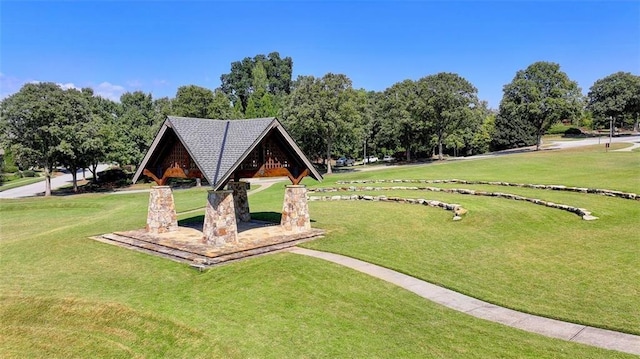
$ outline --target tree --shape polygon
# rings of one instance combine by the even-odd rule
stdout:
[[[84,151],[86,158],[86,164],[93,176],[94,181],[98,181],[99,178],[96,172],[99,163],[103,163],[109,160],[110,154],[115,151],[118,141],[116,134],[115,124],[119,107],[117,103],[112,100],[93,95],[93,91],[83,89],[83,93],[89,96],[88,99],[90,106],[91,118],[86,125],[86,131],[90,134],[84,143]]]
[[[234,109],[229,98],[228,98],[226,94],[219,89],[214,90],[214,97],[212,102],[209,108],[209,118],[218,119],[231,119],[240,118],[241,116],[236,116],[234,113]]]
[[[320,78],[315,78],[311,76],[299,76],[286,108],[283,112],[283,119],[301,143],[308,139],[314,144],[321,144],[325,150],[327,165],[327,173],[332,173],[330,162],[335,145],[348,138],[353,138],[360,125],[360,113],[356,110],[359,106],[358,102],[361,98],[352,87],[351,82],[346,75],[329,73]]]
[[[178,88],[175,99],[173,100],[172,109],[173,114],[179,116],[201,118],[211,118],[211,109],[215,100],[213,91],[212,90],[194,85],[189,85],[187,86],[182,86]]]
[[[254,67],[252,71],[253,79],[253,85],[252,92],[249,98],[245,113],[246,118],[259,118],[276,116],[277,112],[272,100],[272,96],[268,91],[268,83],[266,70],[261,62],[258,62]]]
[[[588,94],[588,103],[587,108],[592,112],[599,124],[608,122],[610,117],[611,118],[622,123],[629,122],[633,123],[634,130],[638,131],[638,124],[640,113],[640,77],[627,72],[618,72],[596,81],[591,87]]]
[[[498,147],[517,147],[521,145],[530,145],[534,138],[537,151],[540,147],[542,136],[550,126],[564,119],[572,119],[580,115],[582,107],[582,96],[577,83],[569,79],[566,73],[560,70],[560,65],[549,62],[536,62],[525,69],[517,72],[512,82],[504,86],[502,99],[496,123],[496,137],[494,141]]]
[[[491,113],[490,114],[488,110],[484,115],[479,129],[473,133],[473,138],[471,144],[473,154],[479,154],[489,152],[491,148],[490,149],[491,142],[494,136],[495,130],[495,114]]]
[[[376,140],[384,146],[391,147],[400,147],[405,149],[407,161],[411,161],[411,153],[416,150],[418,145],[421,143],[424,136],[424,128],[420,122],[414,118],[417,94],[416,82],[409,80],[404,80],[393,85],[384,91],[381,101],[382,119],[382,123]]]
[[[293,62],[290,57],[281,58],[278,52],[273,52],[266,56],[261,54],[257,55],[253,58],[247,57],[240,61],[232,62],[230,73],[221,75],[221,89],[230,99],[234,105],[239,104],[243,109],[247,109],[249,104],[249,99],[255,88],[253,71],[257,64],[261,64],[266,74],[267,83],[266,88],[267,92],[274,97],[270,100],[274,103],[281,103],[273,98],[280,99],[291,92],[292,72]]]
[[[136,91],[132,93],[128,92],[123,94],[120,99],[120,111],[114,122],[115,137],[118,142],[115,147],[116,151],[111,156],[113,160],[121,165],[137,165],[141,161],[143,156],[151,142],[155,133],[153,132],[154,124],[154,112],[152,94],[146,94],[140,91]]]
[[[51,175],[66,149],[66,145],[63,144],[68,134],[64,131],[72,128],[71,124],[83,115],[83,109],[76,106],[75,100],[69,101],[62,89],[54,83],[31,83],[23,86],[18,92],[3,100],[0,115],[5,131],[3,140],[15,155],[18,163],[22,168],[37,167],[43,168],[45,176],[45,196],[51,196]]]
[[[358,152],[363,149],[363,156],[364,158],[370,146],[375,152],[381,149],[395,151],[395,147],[391,141],[386,141],[389,139],[384,136],[379,136],[382,130],[382,126],[385,119],[385,115],[383,108],[384,93],[377,91],[366,92],[366,109],[362,113],[362,136],[364,149],[358,148]],[[391,142],[391,146],[387,145]]]
[[[69,89],[64,92],[63,110],[67,117],[66,121],[59,123],[59,142],[56,146],[58,153],[58,160],[72,175],[73,192],[78,192],[77,179],[77,174],[78,170],[85,168],[90,160],[92,139],[97,135],[97,128],[93,125],[90,104],[88,98],[92,96],[93,92],[87,89],[82,92],[75,89]]]
[[[415,110],[415,118],[422,122],[437,139],[439,160],[443,160],[443,144],[447,137],[464,126],[473,115],[472,110],[478,106],[477,90],[470,82],[455,73],[440,73],[421,78],[417,83],[417,93]]]

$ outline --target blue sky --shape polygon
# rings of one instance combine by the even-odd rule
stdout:
[[[178,87],[193,84],[213,89],[220,85],[220,75],[229,72],[231,62],[275,51],[294,60],[294,75],[321,76],[329,72],[346,74],[357,88],[380,91],[404,79],[416,79],[440,72],[454,72],[466,78],[479,89],[479,97],[497,109],[501,98],[503,86],[512,80],[516,72],[536,61],[555,61],[586,93],[595,80],[618,71],[640,74],[640,1],[634,1],[530,1],[456,2],[434,1],[342,1],[338,2],[294,1],[224,2],[216,1],[4,1],[0,2],[0,96],[4,97],[19,90],[24,83],[32,81],[51,81],[67,86],[90,87],[103,96],[117,99],[123,92],[139,90],[152,93],[154,97],[174,97]]]

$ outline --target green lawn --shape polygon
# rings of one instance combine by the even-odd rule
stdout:
[[[621,358],[630,356],[535,335],[478,319],[444,308],[382,281],[321,260],[285,253],[269,255],[198,272],[185,265],[93,241],[87,236],[144,226],[148,193],[118,195],[87,195],[0,201],[0,357],[220,357],[224,358],[281,357],[552,358]],[[430,198],[459,203],[470,210],[462,222],[451,222],[451,212],[414,205],[354,202],[310,203],[313,226],[327,229],[327,236],[306,246],[341,253],[378,263],[484,299],[535,313],[634,332],[640,327],[638,289],[638,223],[640,202],[549,191],[535,191],[540,198],[589,207],[600,220],[589,223],[572,214],[521,202],[429,192],[397,191],[403,197]],[[340,179],[373,178],[459,178],[584,185],[638,192],[639,153],[574,152],[539,153],[502,158],[330,176],[319,187]],[[250,197],[252,212],[267,217],[282,210],[282,186],[276,185]],[[202,207],[207,198],[205,188],[174,191],[178,213]],[[608,166],[609,182],[599,171],[600,166]],[[192,212],[178,216],[182,220],[199,214]],[[592,177],[583,178],[581,174],[594,172]],[[636,167],[629,172],[622,163]]]
[[[583,221],[574,214],[529,203],[496,198],[422,191],[377,191],[368,194],[440,200],[449,203],[457,203],[469,210],[463,221],[453,223],[450,212],[425,207],[386,203],[341,202],[311,202],[311,210],[320,225],[332,232],[325,240],[308,243],[306,247],[344,254],[388,267],[497,304],[532,313],[594,326],[639,334],[640,330],[640,296],[637,283],[640,283],[640,226],[633,218],[640,218],[640,201],[625,200],[595,195],[513,187],[452,184],[429,184],[427,186],[465,188],[513,193],[589,209],[601,219],[591,222]],[[593,147],[588,149],[524,154],[485,160],[456,162],[332,176],[324,183],[315,186],[329,186],[337,180],[374,178],[379,179],[462,179],[547,184],[560,184],[613,189],[640,193],[640,156],[636,153],[613,152],[605,153]],[[365,184],[361,186],[387,186],[399,184]]]

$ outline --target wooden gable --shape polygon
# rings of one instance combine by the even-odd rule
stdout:
[[[289,177],[293,184],[298,184],[304,176],[308,174],[305,165],[294,154],[293,150],[287,145],[285,140],[277,132],[273,130],[255,146],[239,166],[234,173],[234,179],[260,177],[278,177],[285,176]]]

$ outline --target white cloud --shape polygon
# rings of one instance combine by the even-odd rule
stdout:
[[[125,88],[123,86],[112,84],[108,82],[101,82],[94,90],[95,94],[102,97],[115,101],[119,101],[121,95],[125,92]]]
[[[79,90],[81,89],[77,87],[72,83],[57,83],[58,86],[64,90],[74,89]]]

